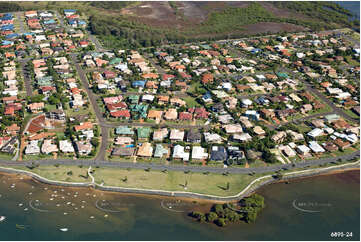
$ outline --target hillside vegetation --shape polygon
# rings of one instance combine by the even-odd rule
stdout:
[[[221,39],[246,37],[251,34],[268,34],[283,30],[292,31],[299,31],[300,27],[315,31],[347,27],[352,28],[359,28],[359,20],[349,21],[349,17],[353,15],[347,10],[332,2],[307,2],[303,1],[297,2],[270,2],[266,4],[255,2],[234,2],[230,4],[226,2],[195,2],[191,3],[179,2],[132,2],[128,1],[122,2],[109,1],[99,2],[56,2],[51,1],[45,2],[0,2],[0,12],[10,11],[52,9],[61,11],[66,8],[74,8],[89,17],[89,30],[100,38],[105,46],[109,48],[134,48],[154,46],[170,43],[182,43],[194,41],[203,41]],[[261,25],[265,22],[280,23],[278,30],[272,30],[257,28],[257,24]]]

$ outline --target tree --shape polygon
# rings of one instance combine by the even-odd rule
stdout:
[[[206,214],[207,220],[209,222],[214,222],[218,217],[218,215],[214,212],[210,212]]]
[[[214,221],[216,225],[220,226],[221,227],[227,226],[226,225],[225,219],[221,218],[219,218]]]
[[[214,211],[219,217],[223,217],[224,216],[224,212],[223,205],[219,204],[215,204],[214,206],[213,204],[212,211]]]
[[[228,182],[227,181],[226,190],[229,190],[230,188],[230,183]]]

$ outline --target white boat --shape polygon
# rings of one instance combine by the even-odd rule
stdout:
[[[0,216],[0,222],[2,222],[7,218],[5,216]]]
[[[60,231],[64,232],[68,231],[68,228],[60,228]]]

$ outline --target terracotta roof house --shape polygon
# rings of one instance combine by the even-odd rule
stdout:
[[[333,121],[332,124],[336,129],[346,129],[352,127],[344,120],[340,119],[340,120]]]
[[[170,101],[171,104],[179,106],[186,106],[186,102],[179,98],[175,97],[173,98],[171,98]]]
[[[36,134],[29,137],[30,142],[32,140],[41,140],[48,137],[55,136],[56,134],[57,133],[42,132],[43,133]]]
[[[119,110],[110,112],[110,115],[113,117],[120,118],[129,119],[131,116],[130,111],[126,109],[127,110]]]
[[[149,110],[147,118],[151,119],[160,120],[162,117],[163,111],[157,110]]]
[[[78,133],[78,131],[91,129],[93,128],[93,124],[90,122],[85,122],[79,125],[74,126],[75,131],[77,131]]]
[[[194,117],[197,119],[207,119],[209,115],[209,111],[208,113],[205,108],[197,108],[193,109],[194,111]],[[192,113],[190,110],[192,109],[190,109],[188,110]]]
[[[164,118],[167,120],[173,120],[177,119],[178,115],[177,111],[175,110],[177,109],[172,108],[168,110],[167,110],[164,115]]]
[[[192,114],[188,112],[180,112],[179,115],[179,120],[183,121],[187,121],[192,120]]]
[[[158,96],[158,103],[161,104],[168,103],[169,101],[169,96]]]
[[[151,143],[147,142],[143,143],[142,144],[138,149],[137,154],[137,156],[148,157],[152,157],[153,153],[153,148]]]
[[[337,146],[343,150],[348,148],[351,147],[351,143],[347,141],[343,141],[343,140],[339,138],[334,141],[334,142]]]
[[[15,123],[7,127],[6,128],[6,132],[9,134],[13,135],[19,132],[20,131],[20,127],[16,124]]]
[[[27,108],[32,112],[35,113],[43,109],[44,107],[44,102],[39,102],[41,103],[32,103],[28,105],[27,104]]]
[[[155,73],[146,73],[142,75],[142,78],[147,79],[155,79],[159,78],[159,75]]]
[[[207,74],[203,74],[202,79],[202,83],[207,84],[205,83],[213,82],[214,79],[213,74],[209,73],[205,73]]]
[[[328,142],[323,145],[323,147],[324,147],[326,151],[332,152],[338,150],[338,148],[335,144],[331,142]]]

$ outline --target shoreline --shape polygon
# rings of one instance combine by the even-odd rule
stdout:
[[[29,179],[33,179],[44,184],[74,188],[92,188],[99,191],[112,192],[120,193],[125,195],[159,197],[165,199],[178,199],[186,201],[195,201],[198,203],[220,203],[237,201],[254,193],[259,189],[267,185],[277,183],[284,183],[288,181],[303,179],[326,175],[331,175],[356,170],[360,170],[360,161],[338,165],[322,168],[316,168],[309,170],[304,170],[285,173],[283,178],[278,180],[272,177],[272,175],[267,175],[253,180],[250,184],[237,194],[231,196],[223,197],[214,195],[180,191],[168,191],[151,189],[128,188],[108,186],[104,186],[91,182],[79,183],[81,182],[67,182],[50,180],[35,173],[28,171],[5,167],[0,167],[0,172],[7,174],[22,174],[29,177]]]

